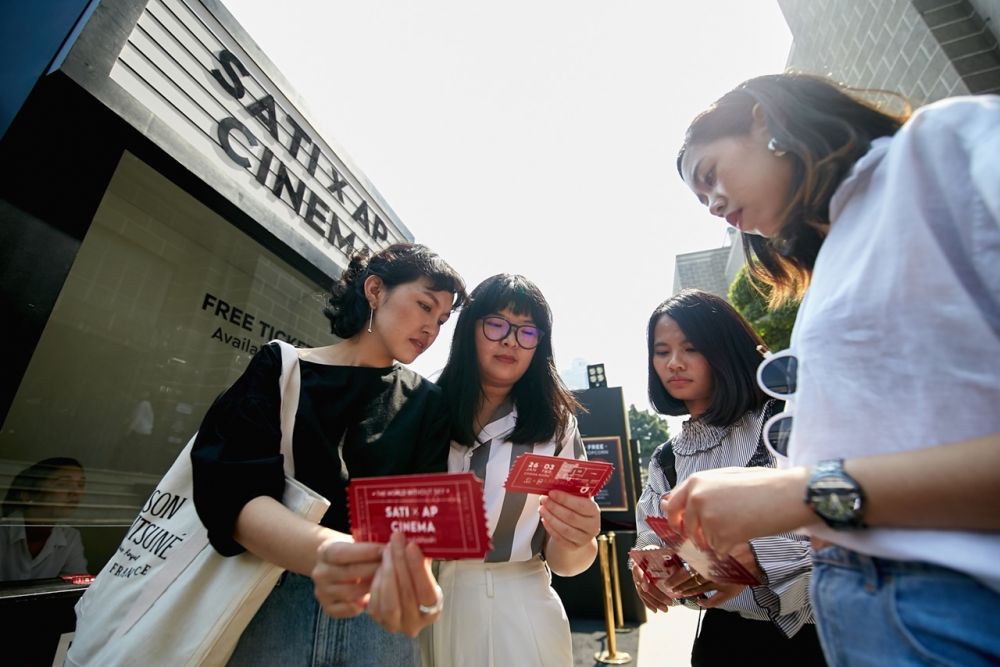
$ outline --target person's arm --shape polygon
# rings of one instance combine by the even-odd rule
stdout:
[[[651,455],[648,467],[647,482],[637,502],[635,511],[637,536],[634,548],[639,549],[646,547],[662,547],[663,543],[646,522],[648,515],[659,516],[660,509],[659,505],[661,497],[671,489],[660,464],[659,454],[665,445],[661,445]],[[656,585],[647,581],[638,566],[630,558],[628,564],[636,591],[646,607],[653,611],[666,611],[677,602],[666,592],[669,588],[664,584]]]
[[[858,481],[866,496],[865,522],[871,526],[979,531],[1000,531],[1000,433],[957,443],[845,461],[845,470]],[[687,479],[663,502],[663,511],[674,529],[688,535],[702,548],[710,548],[719,553],[727,553],[737,544],[752,538],[792,531],[819,521],[803,500],[810,472],[805,466],[783,470],[760,468],[730,468],[701,472]]]

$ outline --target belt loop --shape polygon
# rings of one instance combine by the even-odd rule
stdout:
[[[486,591],[489,598],[494,598],[494,583],[493,574],[491,569],[487,568],[485,571],[486,579]]]
[[[880,574],[877,559],[863,554],[856,554],[862,575],[864,579],[864,586],[866,591],[870,593],[874,593],[878,591],[880,584]]]

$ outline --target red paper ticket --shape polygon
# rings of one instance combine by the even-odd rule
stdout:
[[[632,560],[640,569],[645,579],[650,583],[655,583],[668,577],[683,564],[670,547],[647,547],[642,549],[632,548],[629,553]]]
[[[543,495],[554,489],[586,497],[593,497],[607,481],[613,472],[613,465],[607,462],[579,460],[525,453],[517,458],[508,475],[505,486],[508,491],[533,493]]]
[[[417,543],[428,558],[447,559],[483,558],[492,547],[487,530],[482,484],[473,473],[442,473],[438,474],[404,475],[353,479],[348,486],[351,531],[355,541],[387,543],[392,532],[403,532],[409,540]]]
[[[689,539],[677,533],[671,529],[667,520],[663,517],[647,516],[646,523],[668,547],[701,576],[715,582],[751,585],[759,585],[759,580],[730,555],[720,559],[712,553],[702,551]]]

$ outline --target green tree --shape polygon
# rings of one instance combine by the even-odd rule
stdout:
[[[633,403],[628,410],[628,418],[631,437],[639,441],[640,462],[642,474],[644,481],[650,457],[657,447],[669,439],[669,433],[667,421],[657,414],[646,410],[638,410]]]
[[[769,309],[767,292],[762,293],[755,288],[748,277],[746,266],[742,266],[729,288],[728,295],[730,301],[739,312],[746,318],[772,351],[782,350],[789,346],[791,331],[799,305],[797,301],[787,303],[775,310]]]

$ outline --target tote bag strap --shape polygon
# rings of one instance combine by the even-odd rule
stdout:
[[[277,340],[271,341],[278,345],[282,355],[281,386],[281,410],[280,414],[281,436],[281,452],[283,456],[285,475],[294,479],[294,459],[292,445],[292,438],[300,391],[299,350],[285,341]]]

